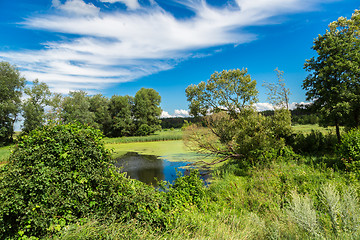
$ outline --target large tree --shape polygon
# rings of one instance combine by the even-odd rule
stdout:
[[[134,100],[134,117],[136,122],[137,128],[137,135],[147,135],[155,132],[156,131],[161,129],[161,124],[160,126],[161,121],[159,118],[162,112],[162,110],[160,106],[161,98],[159,94],[156,90],[152,89],[141,88],[136,94]]]
[[[14,124],[20,111],[21,106],[21,102],[22,90],[25,84],[25,78],[21,76],[19,71],[16,67],[12,65],[7,62],[0,62],[0,145],[2,145],[11,142],[14,131]]]
[[[303,83],[303,87],[306,91],[307,100],[313,101],[313,108],[321,113],[324,125],[335,125],[338,139],[340,142],[340,135],[339,126],[344,125],[350,127],[358,127],[360,123],[360,26],[360,11],[356,10],[350,19],[341,17],[336,21],[329,24],[329,28],[324,35],[320,35],[315,39],[312,49],[316,51],[318,56],[307,60],[304,67],[310,73]]]
[[[239,161],[243,160],[252,162],[259,161],[266,159],[267,152],[275,148],[280,148],[285,145],[283,138],[289,133],[291,121],[289,111],[281,109],[276,110],[274,116],[266,117],[256,111],[254,104],[257,100],[257,96],[256,81],[247,74],[247,70],[236,70],[222,71],[221,73],[215,72],[207,82],[202,82],[197,85],[191,85],[186,89],[186,93],[190,106],[191,114],[195,116],[202,115],[207,128],[200,127],[202,125],[191,125],[184,134],[187,145],[193,150],[204,153],[220,157],[222,161],[228,159],[233,159]]]
[[[40,83],[36,78],[33,82],[31,87],[27,87],[24,91],[28,98],[24,102],[22,106],[22,114],[24,118],[23,129],[22,129],[25,134],[36,128],[41,126],[45,123],[46,119],[45,108],[48,104],[51,93],[46,83]]]
[[[257,101],[258,90],[256,88],[256,81],[251,79],[250,75],[247,73],[247,69],[239,70],[240,69],[228,70],[230,71],[224,70],[221,72],[216,72],[210,76],[210,79],[206,82],[201,82],[197,85],[191,85],[186,88],[187,99],[190,103],[189,107],[190,109],[190,114],[196,117],[199,116],[204,116],[211,112],[227,111],[231,115],[234,117],[243,110],[245,106],[251,105]]]

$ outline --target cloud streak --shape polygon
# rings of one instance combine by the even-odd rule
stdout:
[[[243,31],[245,27],[275,23],[273,18],[282,14],[311,10],[321,0],[234,0],[221,8],[210,5],[204,0],[172,0],[172,2],[193,12],[191,17],[179,19],[175,17],[173,13],[166,11],[153,0],[149,6],[141,6],[137,0],[99,0],[110,5],[118,2],[125,4],[128,10],[103,11],[100,4],[87,3],[82,0],[68,0],[62,3],[58,0],[53,0],[53,6],[56,10],[51,13],[27,18],[21,25],[30,29],[49,32],[65,36],[62,40],[42,43],[44,47],[39,50],[14,51],[0,52],[0,58],[18,65],[30,80],[36,78],[47,83],[55,92],[65,92],[78,89],[93,91],[110,87],[114,84],[131,81],[138,78],[173,68],[177,62],[192,57],[198,57],[195,51],[211,47],[232,44],[236,45],[256,40],[256,34]]]

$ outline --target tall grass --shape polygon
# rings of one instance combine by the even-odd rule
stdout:
[[[160,141],[181,140],[182,138],[182,131],[178,129],[174,130],[164,131],[159,131],[152,135],[146,136],[134,136],[130,137],[110,138],[104,138],[104,144],[121,143],[142,142]]]

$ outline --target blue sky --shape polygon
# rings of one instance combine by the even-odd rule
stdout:
[[[91,94],[101,93],[109,98],[113,95],[134,95],[141,87],[154,88],[162,97],[163,116],[186,116],[188,105],[185,94],[185,89],[188,85],[206,81],[214,71],[221,71],[225,69],[247,68],[250,75],[257,80],[260,93],[258,108],[265,109],[271,107],[267,103],[266,90],[261,86],[264,81],[273,83],[277,80],[274,69],[278,68],[283,71],[286,83],[292,93],[290,102],[305,102],[305,93],[300,87],[307,74],[302,68],[305,61],[316,54],[311,48],[314,38],[325,32],[328,24],[341,16],[349,17],[360,5],[358,0],[178,0],[20,0],[12,1],[0,0],[0,60],[16,64],[29,82],[37,78],[47,83],[53,92],[67,93],[76,90],[84,90]]]

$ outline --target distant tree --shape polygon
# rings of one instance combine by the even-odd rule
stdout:
[[[48,102],[50,108],[48,112],[47,110],[46,117],[46,119],[55,122],[59,122],[57,123],[63,122],[62,116],[63,108],[63,104],[64,98],[62,94],[58,93],[52,93],[52,94]]]
[[[162,112],[160,105],[161,97],[158,92],[152,89],[141,88],[136,94],[134,100],[134,118],[136,123],[137,133],[139,135],[148,135],[156,131],[161,129],[161,120],[159,119]]]
[[[108,136],[114,137],[129,136],[134,134],[134,126],[133,111],[132,113],[134,98],[128,95],[124,96],[119,96],[115,95],[111,97],[108,105],[110,117],[110,124],[109,129]]]
[[[33,81],[32,87],[26,87],[24,91],[28,98],[24,102],[22,106],[22,113],[24,120],[22,132],[27,133],[36,128],[41,126],[45,123],[46,119],[45,112],[45,108],[48,104],[51,93],[46,83],[40,83],[37,79]]]
[[[100,94],[98,94],[89,98],[90,106],[89,111],[95,114],[94,123],[95,121],[94,127],[100,129],[106,135],[109,130],[111,119],[109,109],[109,99],[104,96]]]
[[[360,48],[360,11],[356,10],[350,19],[341,17],[336,21],[329,24],[329,30],[324,34],[315,39],[312,49],[316,51],[318,56],[307,60],[304,67],[307,71],[311,72],[303,82],[303,87],[306,91],[307,100],[313,101],[313,108],[317,109],[322,116],[322,125],[335,125],[338,142],[341,139],[339,126],[344,125],[350,127],[358,127],[360,123]]]
[[[14,124],[20,111],[21,107],[21,101],[22,91],[25,84],[25,78],[21,76],[19,70],[15,66],[10,64],[7,62],[0,62],[0,145],[3,145],[13,141],[12,140],[14,129]]]
[[[94,124],[95,115],[94,113],[90,111],[90,102],[86,92],[82,91],[74,91],[69,93],[69,96],[65,97],[63,102],[62,105],[62,118],[65,123],[68,123],[77,121],[81,123],[93,126]]]
[[[271,104],[276,108],[285,108],[289,111],[289,100],[290,90],[286,87],[285,82],[283,76],[284,72],[279,70],[277,67],[275,70],[278,78],[278,82],[276,83],[264,83],[263,86],[265,86],[268,90],[268,99]]]
[[[239,70],[240,69],[228,70],[230,71],[224,70],[221,72],[216,72],[210,76],[210,79],[206,82],[201,82],[197,85],[191,85],[186,88],[186,93],[187,99],[190,103],[189,107],[190,109],[190,114],[195,117],[200,116],[204,116],[211,112],[227,111],[231,115],[234,117],[247,106],[251,105],[257,101],[258,90],[256,88],[256,81],[251,79],[250,75],[247,74],[247,69]]]

